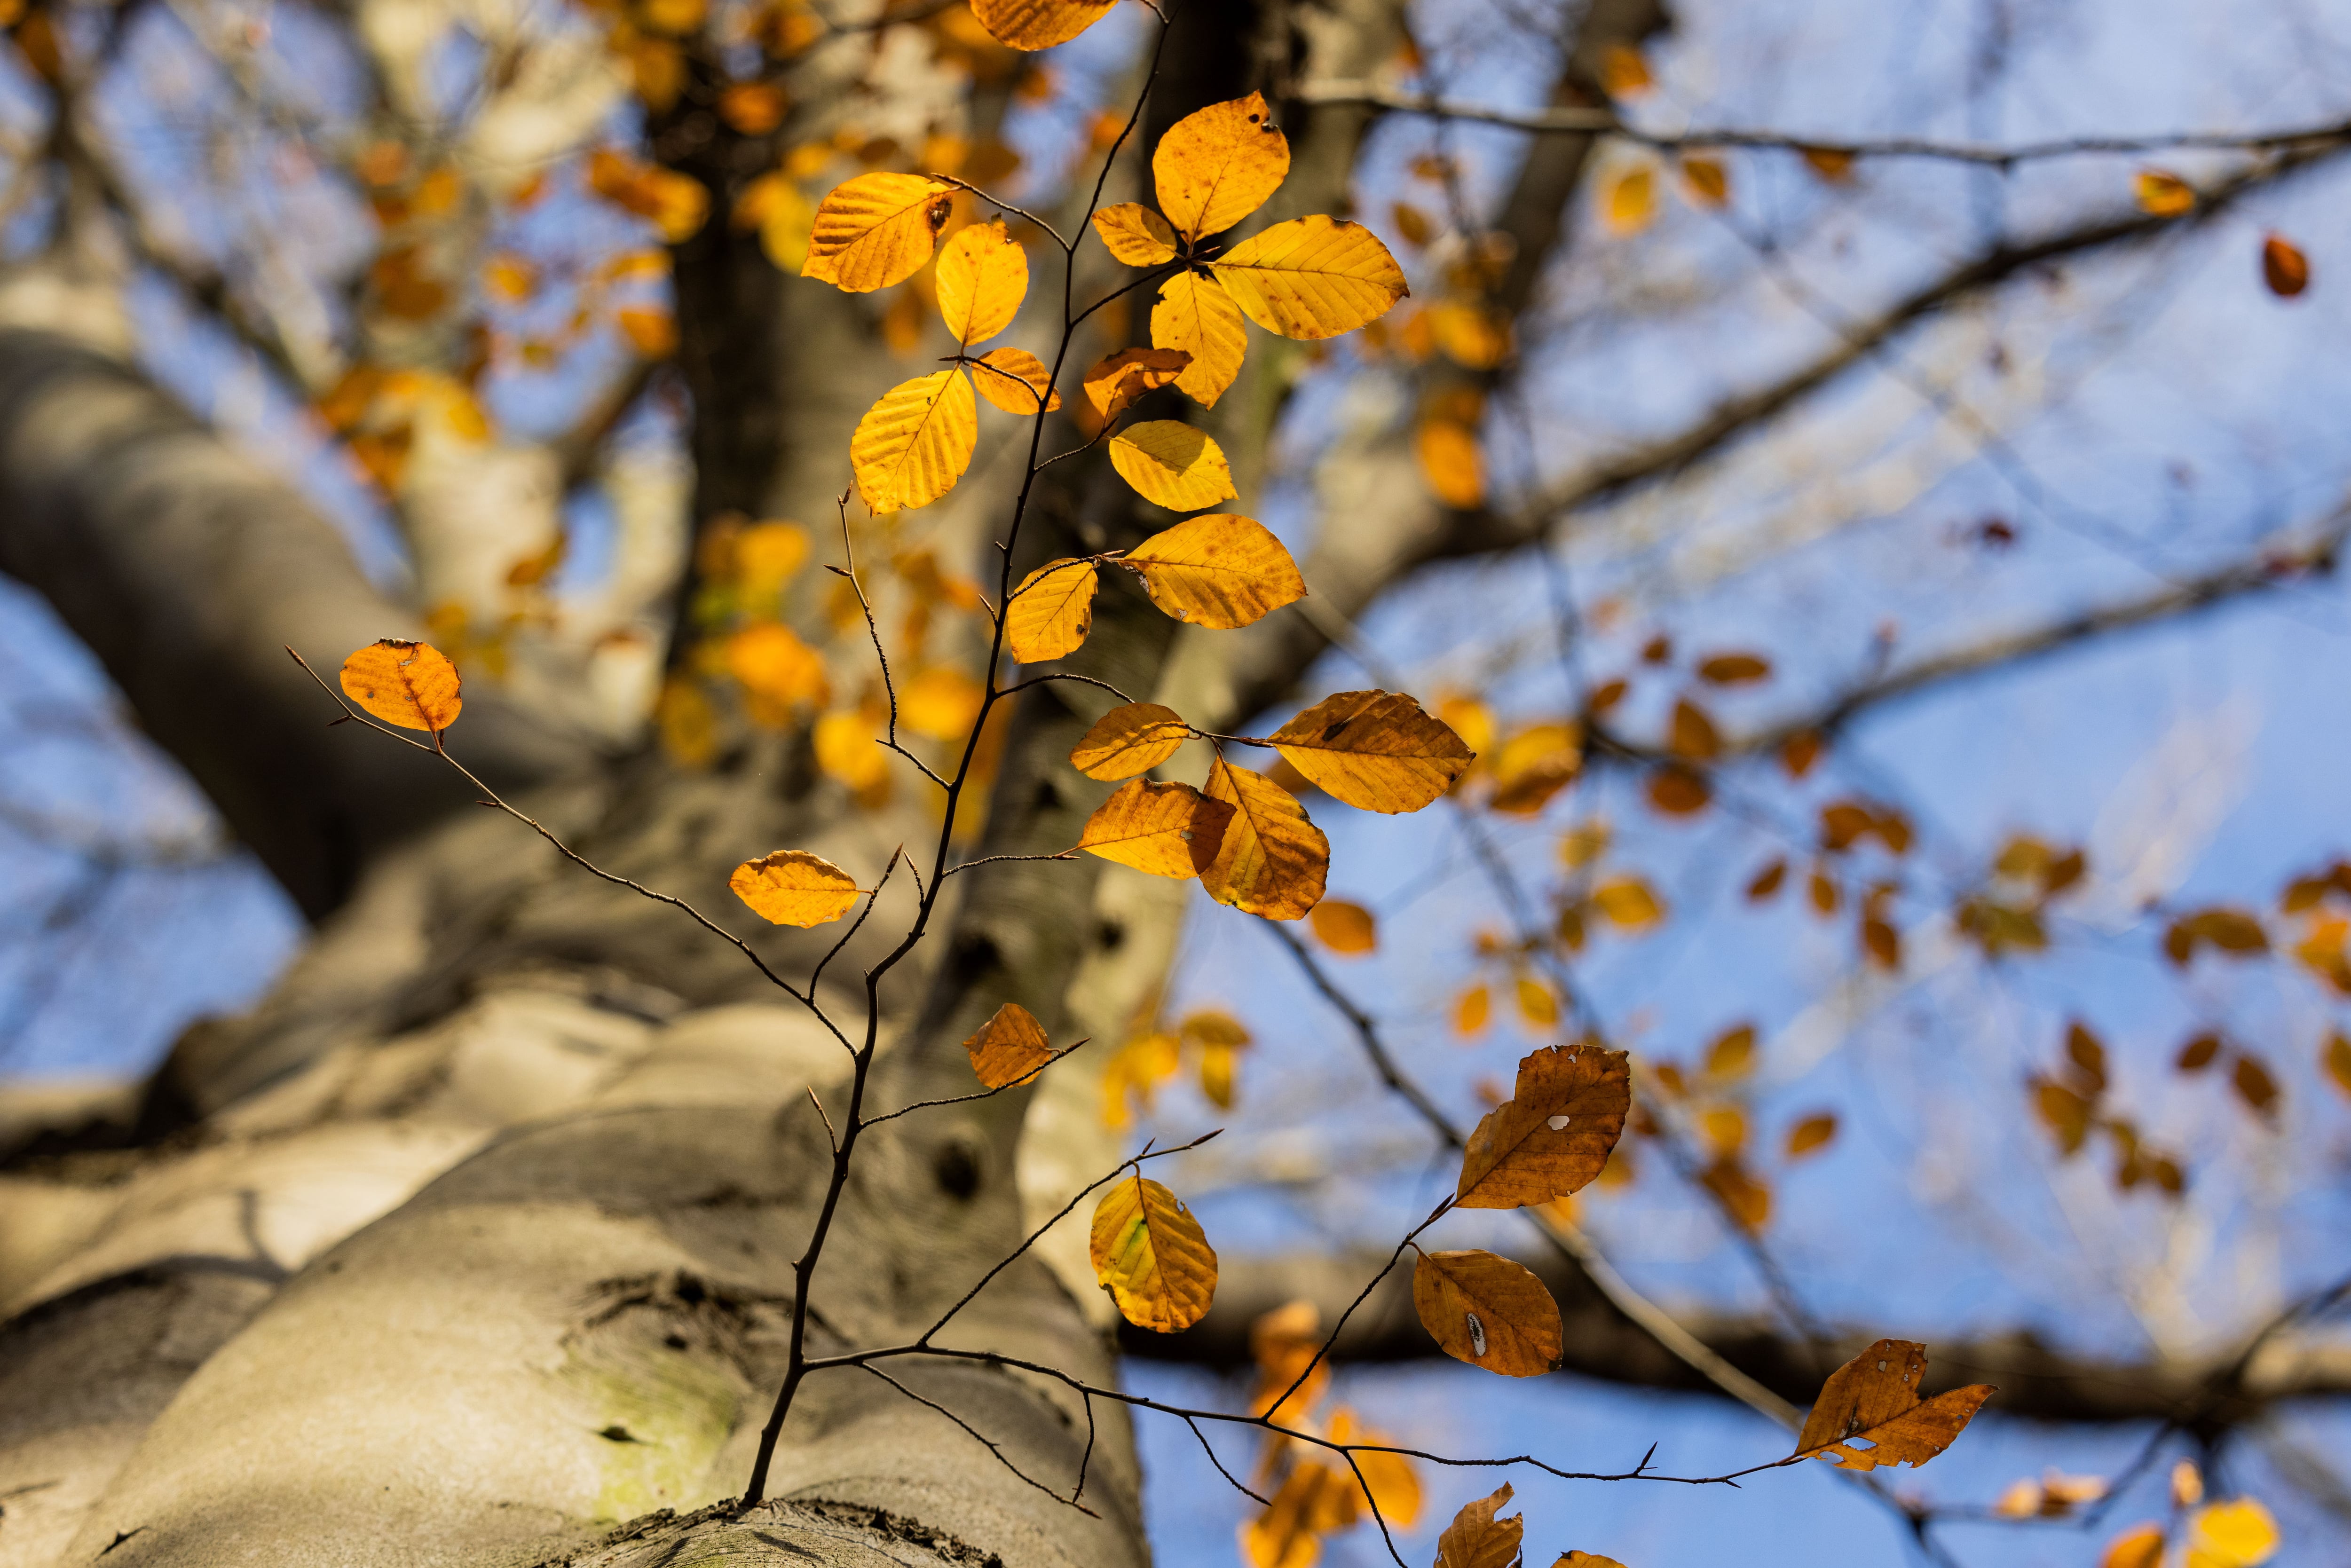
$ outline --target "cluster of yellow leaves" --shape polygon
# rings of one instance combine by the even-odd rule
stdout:
[[[707,189],[693,178],[606,148],[590,154],[587,173],[588,189],[603,200],[650,222],[666,242],[677,245],[699,231],[707,218],[710,200]]]
[[[1102,1080],[1103,1123],[1113,1130],[1127,1126],[1136,1107],[1148,1111],[1159,1085],[1178,1073],[1187,1047],[1196,1051],[1197,1074],[1203,1095],[1220,1109],[1229,1109],[1236,1100],[1238,1057],[1253,1042],[1249,1030],[1228,1013],[1214,1009],[1198,1009],[1186,1016],[1173,1030],[1161,1027],[1155,1018],[1155,1005],[1140,1014],[1128,1037],[1105,1067]]]
[[[466,382],[433,371],[360,365],[350,369],[319,402],[315,410],[324,423],[345,441],[348,450],[370,478],[388,491],[398,488],[410,454],[421,435],[436,434],[467,444],[487,441],[492,432],[488,415]]]
[[[2056,1139],[2062,1158],[2079,1153],[2094,1130],[2108,1135],[2116,1159],[2115,1179],[2118,1188],[2127,1192],[2146,1181],[2173,1198],[2185,1192],[2185,1175],[2177,1160],[2146,1145],[2130,1118],[2102,1109],[2110,1082],[2106,1050],[2097,1035],[2078,1020],[2067,1027],[2064,1061],[2054,1073],[2037,1074],[2028,1081],[2035,1113]],[[2265,1069],[2251,1056],[2239,1053],[2240,1092],[2255,1109],[2267,1112],[2278,1093]],[[2210,1063],[2221,1046],[2217,1035],[2190,1041],[2179,1061],[2182,1071],[2197,1071]]]
[[[1311,1303],[1299,1300],[1261,1314],[1251,1326],[1250,1345],[1259,1373],[1251,1413],[1277,1416],[1284,1428],[1352,1448],[1343,1453],[1276,1432],[1267,1433],[1258,1478],[1260,1489],[1271,1493],[1264,1509],[1240,1527],[1243,1558],[1254,1568],[1311,1568],[1320,1560],[1323,1540],[1374,1516],[1392,1530],[1416,1526],[1424,1503],[1417,1471],[1407,1456],[1391,1451],[1394,1439],[1365,1427],[1343,1406],[1320,1420],[1314,1411],[1330,1384],[1329,1360],[1319,1356],[1321,1317]]]
[[[2171,1560],[2183,1568],[2257,1568],[2275,1555],[2282,1540],[2274,1518],[2258,1500],[2246,1497],[2206,1503],[2202,1475],[2190,1460],[2177,1461],[2170,1475],[2173,1525],[2151,1521],[2132,1527],[2111,1540],[2099,1559],[2099,1568],[2161,1568],[2175,1529],[2179,1538],[2180,1552]]]

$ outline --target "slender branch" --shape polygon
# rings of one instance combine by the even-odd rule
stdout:
[[[1065,1497],[1025,1472],[1004,1453],[1001,1447],[953,1411],[916,1392],[874,1365],[865,1364],[862,1369],[888,1385],[908,1398],[945,1416],[983,1446],[1008,1469],[1025,1483],[1056,1500],[1091,1517],[1099,1518],[1099,1512],[1086,1505],[1074,1494]],[[1090,1410],[1092,1396],[1090,1393],[1087,1396]]]
[[[920,1110],[962,1104],[987,1100],[1008,1090],[1031,1083],[1040,1072],[1091,1042],[1091,1036],[1050,1055],[1029,1073],[1016,1081],[968,1094],[917,1102],[891,1112],[866,1118],[862,1125],[870,1127]]]

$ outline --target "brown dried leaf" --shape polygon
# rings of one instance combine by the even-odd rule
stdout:
[[[1457,1192],[1457,1205],[1467,1207],[1516,1207],[1573,1194],[1597,1175],[1621,1134],[1630,1103],[1629,1073],[1625,1053],[1585,1046],[1545,1047],[1521,1059],[1512,1098],[1485,1115],[1468,1140]]]
[[[1995,1389],[1984,1384],[1956,1388],[1922,1402],[1918,1392],[1928,1364],[1923,1344],[1882,1338],[1829,1376],[1808,1417],[1792,1457],[1834,1457],[1845,1469],[1863,1471],[1906,1462],[1918,1468],[1948,1448]]]
[[[951,209],[953,187],[924,176],[905,173],[876,172],[857,176],[831,191],[818,207],[801,276],[831,282],[846,292],[870,292],[904,280],[929,260]]]
[[[998,1088],[1026,1081],[1050,1060],[1054,1053],[1044,1030],[1034,1016],[1018,1003],[1007,1002],[977,1032],[963,1042],[978,1080],[987,1088]]]
[[[1421,1321],[1441,1349],[1457,1359],[1507,1376],[1538,1376],[1555,1368],[1562,1354],[1562,1321],[1558,1305],[1538,1276],[1517,1262],[1486,1250],[1423,1252],[1416,1267],[1413,1283],[1414,1302]]]
[[[1512,1498],[1512,1489],[1507,1482],[1489,1496],[1464,1505],[1440,1536],[1436,1568],[1513,1568],[1519,1560],[1523,1531],[1523,1516],[1497,1519],[1496,1514]]]

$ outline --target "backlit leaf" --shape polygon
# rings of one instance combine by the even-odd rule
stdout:
[[[1520,1016],[1533,1030],[1546,1030],[1556,1025],[1559,1018],[1559,1004],[1553,993],[1541,982],[1528,976],[1520,976],[1514,983],[1514,996]]]
[[[1180,349],[1131,348],[1105,356],[1088,371],[1081,385],[1098,417],[1104,421],[1114,417],[1150,390],[1174,383],[1190,365],[1191,356]]]
[[[1571,723],[1550,723],[1528,727],[1504,743],[1491,763],[1496,788],[1487,802],[1491,810],[1507,814],[1533,815],[1580,775],[1583,761],[1581,727]]]
[[[1361,225],[1315,214],[1270,226],[1245,240],[1211,263],[1213,273],[1245,314],[1267,329],[1292,339],[1319,340],[1355,329],[1383,316],[1410,292],[1405,276],[1374,232]]]
[[[972,385],[961,371],[953,368],[898,384],[869,409],[852,436],[851,457],[860,495],[873,513],[883,514],[928,505],[951,489],[967,467],[977,441],[977,421]]]
[[[1525,1377],[1547,1374],[1558,1364],[1562,1350],[1562,1322],[1559,1307],[1540,1278],[1519,1263],[1485,1250],[1423,1252],[1414,1270],[1414,1303],[1423,1324],[1444,1352],[1458,1360],[1505,1375]]]
[[[1116,0],[971,0],[971,14],[995,39],[1019,50],[1035,51],[1051,47],[1081,34],[1115,8]]]
[[[1029,284],[1029,266],[1024,247],[1010,238],[1004,224],[1000,220],[966,226],[941,250],[935,277],[937,305],[947,329],[961,346],[986,340],[1009,328],[1024,299]]]
[[[1310,925],[1318,940],[1335,953],[1356,955],[1374,951],[1377,944],[1376,922],[1371,912],[1359,904],[1346,900],[1325,900],[1316,904],[1310,917]]]
[[[2176,174],[2158,169],[2145,169],[2136,174],[2133,192],[2139,206],[2151,215],[2167,218],[2179,216],[2192,210],[2198,201],[2194,188]]]
[[[1415,455],[1433,494],[1447,506],[1458,509],[1472,509],[1484,502],[1485,484],[1482,454],[1476,431],[1456,419],[1426,418],[1419,423],[1415,436]]]
[[[1017,1083],[1029,1077],[1054,1056],[1046,1033],[1035,1017],[1017,1002],[1005,1002],[980,1030],[963,1041],[976,1075],[984,1085],[992,1089]]]
[[[1802,1157],[1826,1146],[1834,1138],[1838,1121],[1834,1114],[1823,1113],[1805,1118],[1794,1125],[1788,1134],[1785,1148],[1786,1157],[1792,1161]]]
[[[1034,416],[1041,397],[1048,411],[1058,409],[1061,402],[1058,391],[1050,389],[1050,371],[1030,351],[1016,347],[999,347],[979,357],[969,371],[979,394],[1001,410],[1019,415]]]
[[[1205,794],[1234,810],[1213,862],[1200,873],[1203,887],[1216,901],[1269,919],[1293,920],[1305,916],[1322,902],[1329,862],[1329,843],[1294,797],[1257,772],[1229,765],[1220,756],[1213,761]]]
[[[801,276],[831,282],[846,292],[867,292],[893,285],[914,274],[930,257],[951,209],[953,187],[920,175],[874,172],[855,177],[831,191],[817,208]]]
[[[1037,664],[1061,658],[1081,646],[1090,632],[1098,572],[1092,561],[1068,558],[1047,563],[1024,578],[1005,609],[1006,640],[1015,658],[1023,664]]]
[[[1626,1054],[1581,1045],[1542,1048],[1521,1059],[1512,1098],[1486,1114],[1469,1138],[1457,1190],[1457,1205],[1467,1207],[1504,1208],[1540,1203],[1574,1193],[1596,1176],[1620,1136],[1631,1103]]]
[[[805,851],[778,851],[760,859],[743,862],[730,876],[729,887],[753,912],[773,924],[809,927],[838,920],[852,907],[861,893],[852,877],[833,863]]]
[[[1572,1549],[1554,1562],[1553,1568],[1625,1568],[1624,1564],[1613,1558]]]
[[[1653,78],[1640,52],[1633,45],[1614,41],[1601,49],[1598,74],[1603,90],[1610,97],[1618,99],[1638,95],[1654,87]]]
[[[2262,271],[2266,285],[2274,295],[2290,298],[2302,294],[2308,285],[2310,275],[2309,264],[2304,251],[2281,235],[2272,233],[2264,237],[2262,254]]]
[[[1139,204],[1126,203],[1104,208],[1095,214],[1092,223],[1101,240],[1115,259],[1133,267],[1154,267],[1176,258],[1176,231],[1161,214]]]
[[[1137,1175],[1113,1186],[1099,1202],[1091,1225],[1090,1255],[1098,1278],[1128,1322],[1161,1333],[1178,1333],[1200,1320],[1211,1305],[1217,1275],[1217,1258],[1196,1220],[1164,1185]]]
[[[1442,796],[1473,760],[1473,755],[1447,726],[1425,713],[1411,696],[1377,691],[1340,692],[1301,713],[1269,737],[1290,764],[1330,795],[1361,809],[1390,814],[1417,810]]]
[[[778,729],[789,724],[797,709],[824,706],[831,695],[822,657],[788,627],[774,622],[763,622],[741,628],[726,639],[725,648],[726,668],[741,684],[755,721]]]
[[[1150,316],[1151,340],[1155,347],[1189,353],[1191,361],[1174,384],[1202,407],[1213,406],[1238,375],[1247,348],[1243,313],[1228,294],[1212,279],[1186,269],[1163,283]]]
[[[1855,152],[1848,149],[1819,145],[1800,147],[1799,152],[1805,163],[1822,179],[1831,183],[1843,183],[1850,179],[1855,158]]]
[[[967,735],[984,703],[984,692],[977,679],[953,665],[934,665],[905,683],[899,694],[900,716],[905,727],[925,737],[944,741],[959,741]]]
[[[1426,319],[1438,348],[1454,361],[1471,370],[1493,370],[1510,356],[1513,341],[1509,317],[1496,309],[1458,299],[1443,301],[1426,310]]]
[[[1093,724],[1070,755],[1071,764],[1092,778],[1107,781],[1129,779],[1148,771],[1171,757],[1190,736],[1189,727],[1175,711],[1158,704],[1132,703],[1113,709]]]
[[[2264,1505],[2250,1497],[2206,1505],[2189,1515],[2186,1528],[2187,1568],[2252,1568],[2274,1556],[2281,1541],[2275,1521]]]
[[[1215,629],[1234,629],[1250,624],[1273,610],[1304,597],[1307,589],[1291,556],[1275,535],[1253,519],[1232,514],[1211,514],[1192,517],[1157,534],[1125,554],[1124,562],[1139,568],[1153,603],[1176,619]]]
[[[1749,1233],[1760,1232],[1769,1221],[1771,1206],[1771,1190],[1745,1167],[1735,1153],[1725,1153],[1698,1173],[1700,1181],[1716,1198],[1728,1217]],[[1737,1117],[1736,1111],[1709,1113],[1709,1116]],[[1743,1119],[1739,1127],[1743,1136]]]
[[[1912,1342],[1882,1338],[1830,1375],[1811,1411],[1794,1450],[1795,1456],[1834,1458],[1846,1469],[1864,1470],[1907,1462],[1917,1468],[1948,1448],[1995,1389],[1984,1384],[1956,1388],[1922,1402],[1918,1394],[1928,1364],[1924,1346]]]
[[[1253,92],[1245,98],[1210,105],[1184,118],[1167,131],[1154,152],[1152,165],[1160,210],[1187,241],[1227,230],[1263,204],[1285,179],[1290,162],[1288,145],[1261,94]]]
[[[1604,225],[1611,234],[1623,238],[1649,226],[1657,211],[1656,170],[1646,162],[1621,168],[1603,183],[1601,193],[1601,214]]]
[[[1524,1522],[1522,1515],[1497,1520],[1496,1514],[1512,1497],[1512,1488],[1507,1483],[1487,1497],[1464,1505],[1440,1536],[1436,1568],[1511,1568],[1519,1562]]]
[[[1077,848],[1150,873],[1181,879],[1196,876],[1214,862],[1232,813],[1230,805],[1206,798],[1189,785],[1135,779],[1123,785],[1090,816]]]
[[[1663,903],[1646,881],[1635,875],[1613,879],[1593,887],[1590,901],[1611,924],[1625,931],[1643,930],[1665,918]]]
[[[339,681],[344,693],[371,716],[398,727],[437,733],[454,724],[462,710],[459,674],[452,662],[431,644],[398,639],[382,639],[351,653],[342,664]]]
[[[1464,1037],[1471,1037],[1484,1030],[1490,1019],[1490,998],[1487,988],[1481,985],[1468,988],[1457,998],[1451,1020],[1456,1033]]]
[[[1220,447],[1205,432],[1177,420],[1145,421],[1120,432],[1108,444],[1112,466],[1146,500],[1176,511],[1195,511],[1236,496],[1229,468]]]
[[[1352,1458],[1362,1473],[1362,1486],[1381,1517],[1392,1527],[1409,1530],[1416,1523],[1423,1506],[1422,1490],[1410,1457],[1394,1452],[1357,1451]],[[1394,1439],[1378,1430],[1360,1427],[1351,1412],[1343,1407],[1332,1412],[1327,1435],[1335,1443],[1369,1445],[1374,1448],[1396,1446]]]

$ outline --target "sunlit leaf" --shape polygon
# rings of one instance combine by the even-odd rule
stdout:
[[[1698,672],[1701,679],[1715,685],[1734,685],[1768,679],[1771,665],[1762,655],[1746,653],[1729,653],[1708,657],[1700,663]]]
[[[1153,602],[1176,619],[1215,629],[1234,629],[1250,624],[1273,610],[1304,597],[1307,589],[1291,556],[1275,535],[1254,519],[1221,512],[1192,517],[1150,538],[1124,556],[1125,563],[1139,570]]]
[[[1865,1471],[1881,1466],[1922,1465],[1948,1448],[1995,1389],[1984,1384],[1956,1388],[1922,1402],[1919,1393],[1928,1363],[1923,1344],[1882,1338],[1829,1376],[1811,1411],[1793,1453],[1798,1456],[1833,1458],[1847,1469]]]
[[[1468,510],[1482,504],[1486,491],[1482,454],[1477,433],[1459,420],[1429,417],[1419,422],[1415,437],[1415,455],[1432,493],[1447,507]]]
[[[1321,340],[1355,329],[1383,316],[1410,292],[1404,275],[1376,235],[1363,225],[1317,214],[1273,225],[1238,244],[1210,264],[1215,277],[1245,314],[1267,329],[1294,340]]]
[[[1525,1377],[1545,1375],[1558,1364],[1562,1350],[1562,1320],[1558,1305],[1540,1278],[1519,1263],[1485,1250],[1422,1252],[1414,1271],[1414,1303],[1423,1324],[1444,1352],[1458,1360],[1504,1375]]]
[[[1234,810],[1213,862],[1199,873],[1204,889],[1216,901],[1269,919],[1293,920],[1305,916],[1322,902],[1330,857],[1328,841],[1292,795],[1257,772],[1232,766],[1219,757],[1213,760],[1205,793]]]
[[[952,665],[933,665],[910,679],[899,692],[900,716],[905,727],[928,738],[957,742],[967,735],[984,703],[984,691],[977,678]]]
[[[1176,382],[1191,363],[1191,356],[1181,349],[1128,348],[1104,357],[1087,371],[1081,386],[1097,416],[1107,423],[1149,391]]]
[[[1316,938],[1333,952],[1355,956],[1375,950],[1377,944],[1376,922],[1371,911],[1351,901],[1325,899],[1315,905],[1310,917],[1310,925]]]
[[[1138,204],[1127,203],[1106,207],[1096,213],[1092,224],[1102,241],[1115,259],[1132,267],[1152,267],[1173,260],[1177,253],[1176,231],[1161,214]]]
[[[1023,579],[1004,611],[1006,641],[1015,658],[1023,664],[1037,664],[1061,658],[1081,646],[1090,632],[1099,572],[1092,561],[1066,558],[1047,563]]]
[[[1602,224],[1609,233],[1622,238],[1637,233],[1653,223],[1657,210],[1656,170],[1653,165],[1644,162],[1621,167],[1602,183],[1600,197]]]
[[[2192,210],[2196,204],[2197,196],[2193,187],[2176,174],[2158,169],[2144,169],[2135,176],[2134,193],[2139,206],[2151,215],[2167,218],[2179,216]]]
[[[1154,874],[1179,878],[1195,877],[1214,862],[1233,811],[1230,805],[1207,798],[1188,785],[1135,779],[1123,785],[1090,816],[1077,847],[1102,857]]]
[[[1502,364],[1512,350],[1512,333],[1509,318],[1495,308],[1456,299],[1444,301],[1427,309],[1426,317],[1437,347],[1451,360],[1469,370],[1491,370]]]
[[[452,725],[462,712],[461,681],[454,663],[431,644],[398,639],[382,639],[351,653],[342,664],[339,681],[344,693],[371,716],[401,727],[438,733]]]
[[[2186,1568],[2253,1568],[2274,1555],[2281,1542],[2275,1521],[2262,1503],[2250,1497],[2206,1505],[2189,1516],[2186,1531]]]
[[[1665,918],[1665,909],[1662,901],[1645,880],[1636,876],[1625,876],[1602,883],[1592,889],[1591,903],[1614,925],[1629,932],[1643,930]]]
[[[1119,433],[1108,444],[1112,466],[1145,499],[1175,511],[1193,511],[1236,496],[1230,471],[1220,446],[1202,430],[1179,421],[1163,420],[1139,423]]]
[[[1071,764],[1092,778],[1107,781],[1139,776],[1169,758],[1190,736],[1189,727],[1175,711],[1158,704],[1132,703],[1112,709],[1091,727],[1069,757]]]
[[[1803,1157],[1824,1147],[1833,1141],[1837,1130],[1837,1119],[1834,1114],[1823,1113],[1806,1117],[1792,1127],[1787,1136],[1785,1149],[1786,1157],[1792,1161]]]
[[[2200,1469],[2192,1459],[2183,1458],[2175,1462],[2168,1476],[2170,1496],[2175,1507],[2184,1509],[2192,1508],[2202,1502],[2205,1496],[2205,1485]]]
[[[1817,145],[1800,147],[1799,152],[1806,164],[1822,179],[1831,183],[1842,183],[1850,179],[1856,155],[1848,149]]]
[[[1519,1560],[1524,1525],[1523,1515],[1499,1519],[1495,1515],[1512,1497],[1512,1488],[1507,1483],[1487,1497],[1466,1504],[1440,1535],[1436,1568],[1513,1568]]]
[[[947,329],[961,346],[986,340],[1009,328],[1024,299],[1029,284],[1029,267],[1025,248],[1010,237],[1004,224],[1000,220],[963,227],[940,252],[935,277],[937,307]]]
[[[1209,105],[1184,118],[1164,134],[1153,155],[1152,165],[1160,210],[1187,242],[1227,230],[1263,204],[1285,179],[1290,164],[1289,148],[1262,95],[1253,92],[1245,98]]]
[[[1116,0],[971,0],[971,14],[994,38],[1012,47],[1026,51],[1037,51],[1054,47],[1081,34],[1115,8]]]
[[[1294,768],[1336,799],[1361,809],[1390,814],[1418,810],[1444,795],[1474,758],[1454,731],[1428,715],[1408,695],[1375,691],[1338,693],[1297,716],[1269,737]]]
[[[999,1088],[1024,1081],[1049,1061],[1054,1054],[1043,1029],[1034,1016],[1018,1003],[1007,1002],[977,1031],[963,1042],[977,1079],[987,1088]]]
[[[1332,1442],[1368,1445],[1373,1451],[1356,1451],[1353,1457],[1365,1493],[1380,1515],[1392,1528],[1409,1530],[1417,1522],[1423,1505],[1422,1489],[1411,1458],[1400,1453],[1376,1451],[1377,1448],[1396,1446],[1394,1439],[1379,1430],[1360,1427],[1352,1412],[1343,1407],[1332,1412],[1328,1435]]]
[[[726,667],[742,686],[755,721],[778,729],[790,723],[797,709],[823,706],[830,700],[830,687],[822,657],[788,627],[774,622],[763,622],[741,628],[726,639],[725,650]]]
[[[2262,272],[2266,285],[2274,295],[2290,298],[2300,294],[2307,287],[2310,277],[2309,263],[2304,252],[2282,235],[2271,234],[2264,237],[2262,253]]]
[[[1321,1556],[1321,1538],[1356,1523],[1361,1493],[1352,1472],[1317,1458],[1306,1457],[1295,1461],[1264,1510],[1242,1528],[1240,1540],[1249,1568],[1312,1568]]]
[[[851,457],[859,492],[872,511],[882,514],[928,505],[951,490],[969,464],[978,432],[972,384],[960,371],[952,368],[898,384],[869,409],[852,436]]]
[[[1163,1184],[1137,1176],[1115,1184],[1098,1203],[1092,1223],[1089,1252],[1098,1278],[1128,1322],[1161,1333],[1181,1332],[1205,1316],[1212,1301],[1217,1276],[1217,1258],[1196,1220]]]
[[[1150,317],[1151,343],[1158,349],[1181,350],[1192,356],[1189,364],[1175,382],[1176,388],[1203,407],[1212,407],[1238,377],[1245,356],[1246,332],[1242,310],[1216,281],[1187,269],[1162,283]]]
[[[1608,43],[1601,49],[1598,74],[1603,90],[1610,97],[1618,99],[1639,95],[1654,87],[1653,78],[1639,50],[1634,46],[1620,41]]]
[[[1760,1232],[1769,1221],[1772,1200],[1770,1186],[1746,1168],[1735,1152],[1721,1155],[1698,1174],[1700,1181],[1717,1199],[1726,1215],[1741,1228],[1750,1233]],[[1709,1116],[1736,1115],[1736,1112],[1716,1112]],[[1743,1137],[1743,1118],[1738,1125]]]
[[[855,177],[831,191],[818,206],[801,276],[831,282],[846,292],[869,292],[904,281],[929,260],[951,210],[953,187],[922,175],[874,172]]]
[[[1048,412],[1061,407],[1059,390],[1050,389],[1050,371],[1034,354],[1024,349],[1008,346],[997,348],[979,357],[969,371],[978,393],[998,408],[1017,415],[1034,416],[1041,398]]]
[[[1468,1143],[1457,1191],[1457,1205],[1467,1207],[1516,1207],[1573,1194],[1596,1176],[1620,1136],[1630,1104],[1629,1071],[1625,1053],[1579,1045],[1540,1049],[1521,1060],[1512,1097],[1482,1118]]]
[[[852,878],[839,867],[811,852],[780,850],[760,859],[743,862],[731,875],[728,886],[753,912],[773,924],[807,927],[838,920],[852,907],[861,894]]]

